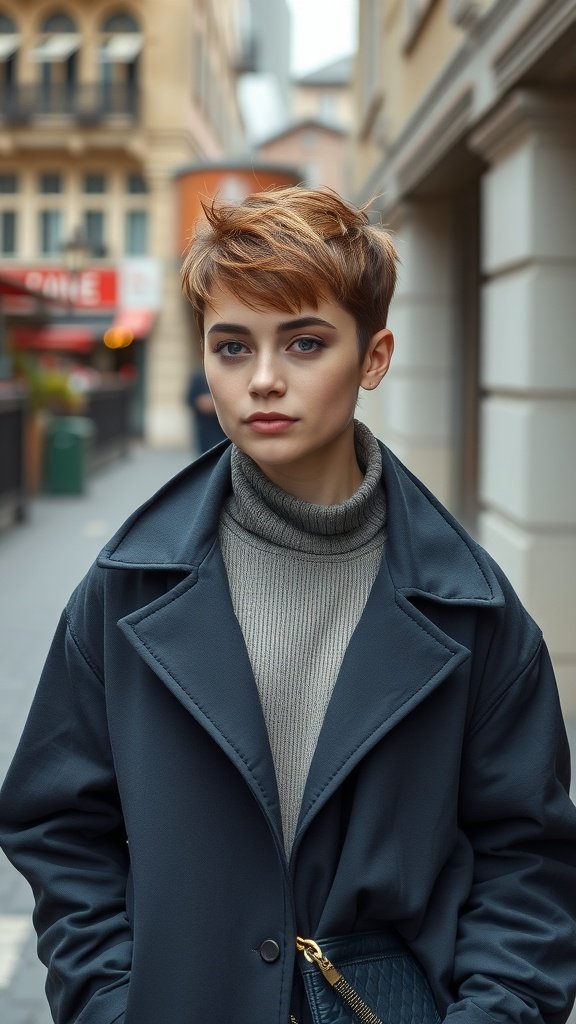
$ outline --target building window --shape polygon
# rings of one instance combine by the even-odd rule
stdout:
[[[42,255],[48,255],[53,256],[61,254],[62,244],[62,232],[63,222],[62,211],[52,209],[50,210],[42,210],[39,215],[40,221],[40,251]]]
[[[107,190],[107,180],[105,174],[98,172],[88,172],[84,175],[83,184],[83,192],[86,194],[104,194]]]
[[[16,194],[19,190],[19,183],[17,175],[13,173],[0,173],[0,194]]]
[[[0,211],[0,255],[5,256],[12,256],[16,254],[17,248],[16,230],[17,220],[16,212],[11,210]]]
[[[51,15],[44,20],[41,25],[38,45],[31,51],[30,57],[33,62],[40,65],[40,83],[42,87],[42,100],[41,113],[68,113],[77,78],[77,55],[81,42],[81,35],[74,20],[62,11]]]
[[[0,13],[0,34],[11,34],[16,33],[17,29],[15,23],[12,18],[7,15],[3,13]]]
[[[144,210],[128,210],[126,216],[125,254],[129,256],[141,256],[148,254],[148,235],[149,223],[148,212]]]
[[[67,13],[59,12],[48,16],[43,22],[40,30],[45,33],[74,33],[78,30],[75,22]]]
[[[106,255],[105,234],[105,213],[101,210],[86,210],[84,213],[84,232],[86,240],[93,256],[97,258],[101,258]]]
[[[8,91],[13,86],[15,78],[15,70],[16,56],[20,43],[20,36],[15,23],[11,18],[4,14],[0,14],[0,89]]]
[[[128,194],[146,194],[148,191],[148,185],[143,175],[138,172],[129,172],[126,177],[126,190]]]
[[[330,122],[335,122],[338,118],[338,106],[337,99],[334,93],[328,92],[323,92],[319,98],[319,114],[321,118]]]
[[[62,178],[61,174],[52,172],[41,173],[40,180],[40,192],[43,194],[60,194],[62,191]]]
[[[116,33],[139,32],[140,28],[138,21],[130,14],[123,12],[117,12],[106,19],[102,25],[102,31],[107,32]]]
[[[138,21],[129,13],[117,12],[104,20],[100,25],[101,41],[99,55],[101,81],[105,90],[135,90],[138,78],[138,60],[143,44],[143,39]]]

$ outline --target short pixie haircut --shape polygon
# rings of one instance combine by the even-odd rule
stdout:
[[[295,314],[305,305],[316,307],[321,300],[335,300],[352,315],[356,323],[360,357],[364,356],[371,336],[386,326],[389,306],[395,287],[398,256],[390,237],[385,231],[370,224],[365,209],[352,206],[329,188],[312,189],[296,187],[275,188],[251,194],[239,204],[203,203],[206,221],[198,224],[186,252],[182,272],[183,291],[192,304],[201,337],[204,329],[204,314],[216,288],[225,288],[253,309],[277,309]]]

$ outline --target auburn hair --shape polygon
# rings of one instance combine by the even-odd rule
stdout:
[[[203,332],[204,314],[216,287],[227,289],[253,309],[277,309],[295,314],[305,305],[316,307],[320,301],[334,299],[353,316],[356,322],[361,357],[372,335],[386,326],[389,305],[395,288],[398,256],[390,236],[383,230],[370,224],[365,209],[351,206],[330,188],[311,189],[295,186],[252,193],[239,204],[202,203],[207,221],[198,223],[186,251],[182,271],[183,290],[192,305],[201,336]]]

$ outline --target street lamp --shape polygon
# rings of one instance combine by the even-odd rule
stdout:
[[[68,301],[70,314],[74,306],[78,290],[75,286],[80,275],[87,265],[91,257],[91,248],[82,225],[77,226],[69,239],[62,245],[63,260],[69,276]]]

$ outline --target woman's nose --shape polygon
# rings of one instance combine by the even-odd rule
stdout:
[[[266,357],[258,360],[254,368],[250,384],[250,391],[255,394],[284,394],[286,389],[285,382],[281,373],[277,361],[268,357]]]

